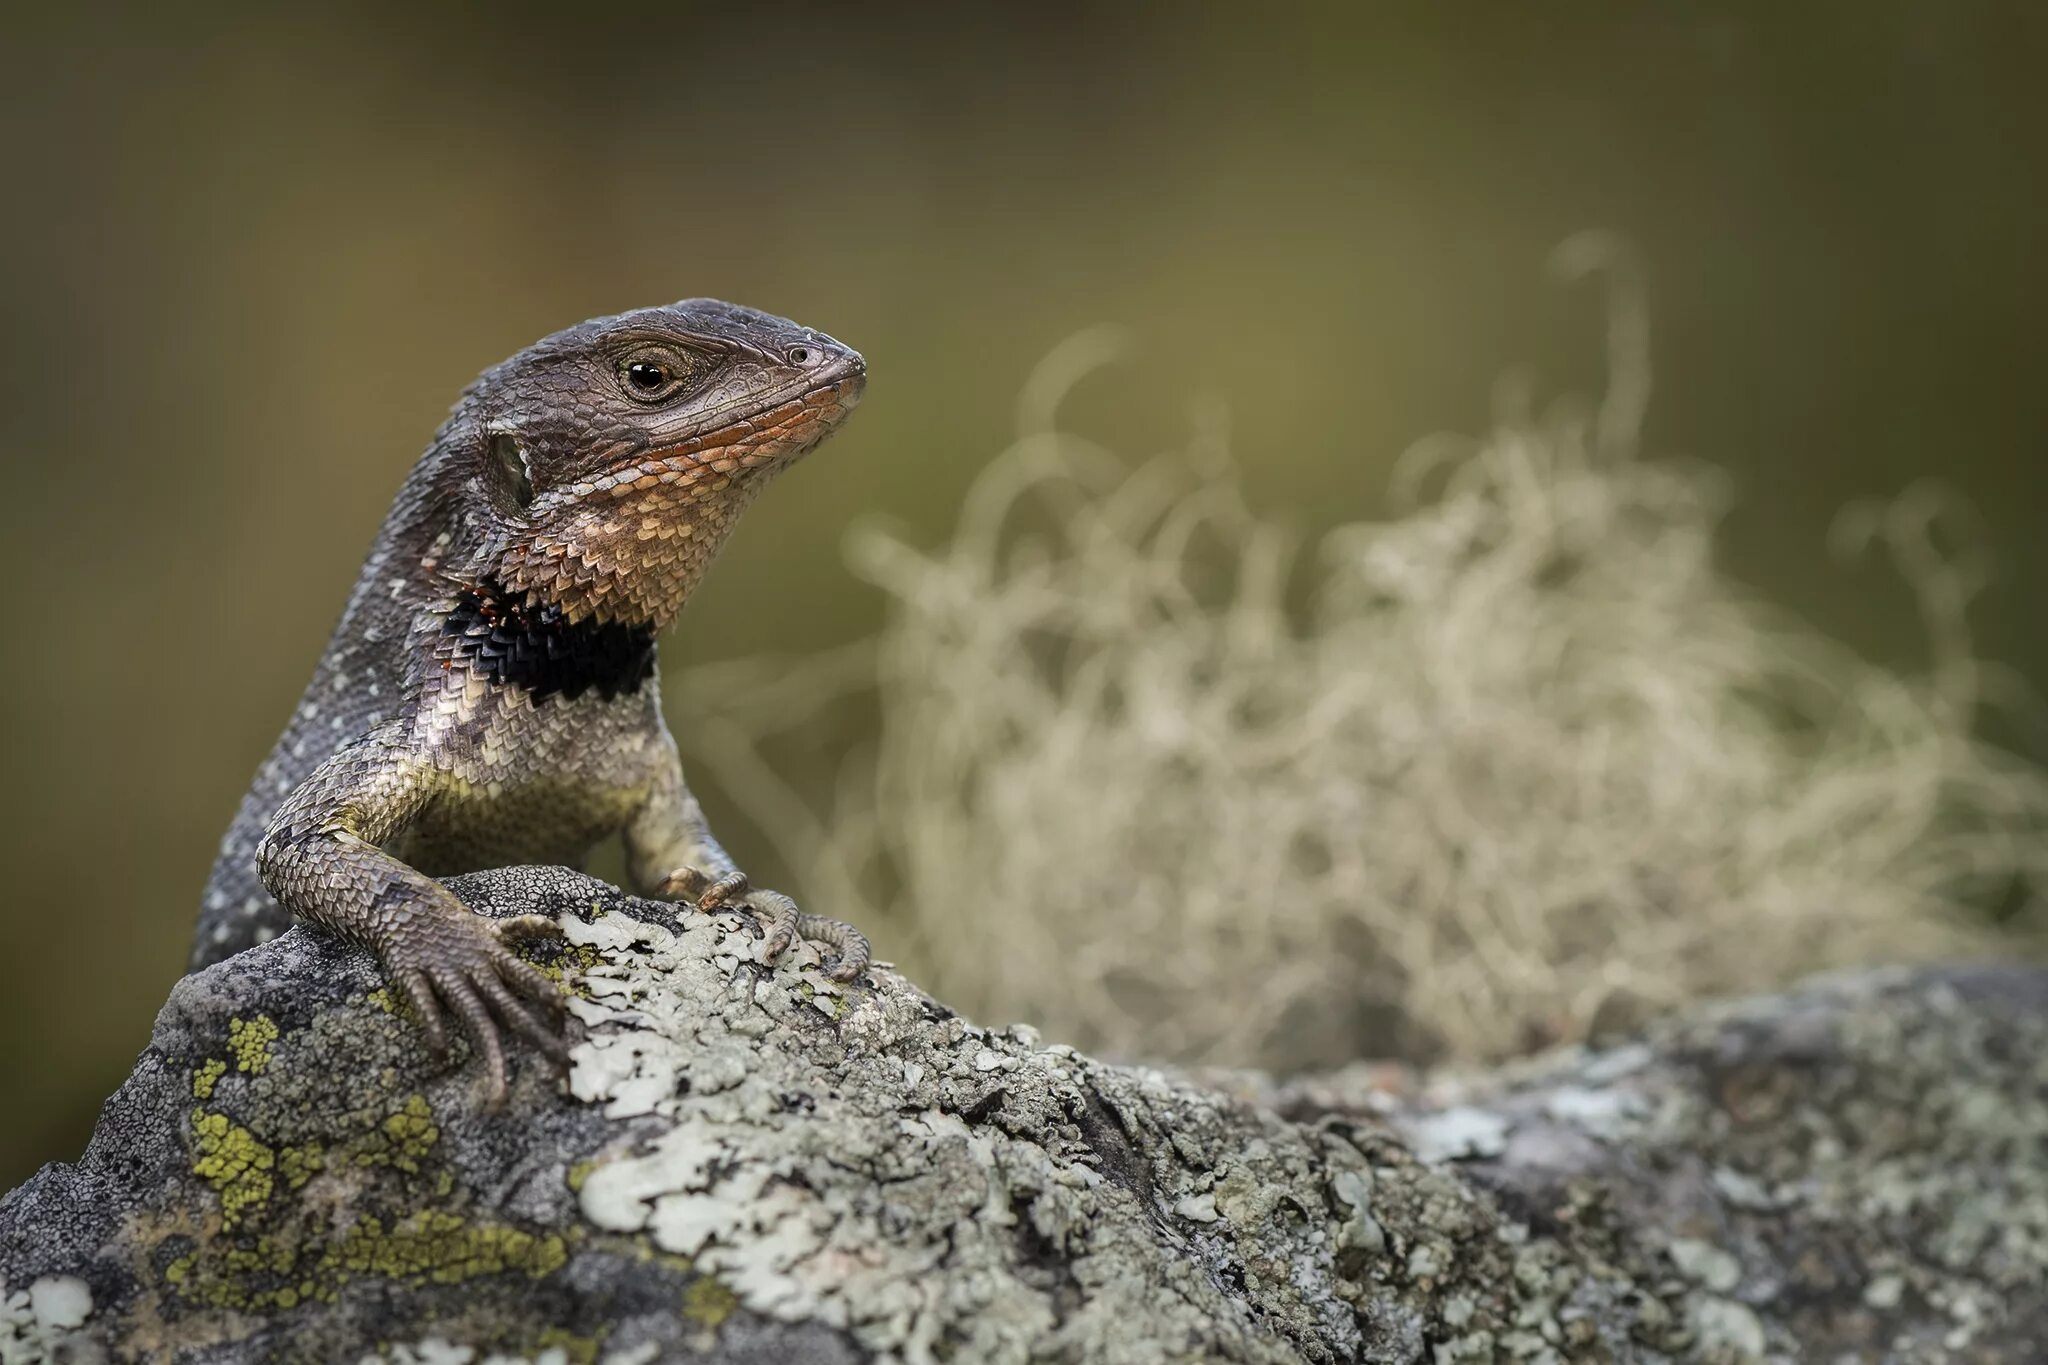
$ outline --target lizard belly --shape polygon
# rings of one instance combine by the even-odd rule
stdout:
[[[431,877],[517,864],[553,862],[579,868],[592,847],[619,830],[645,798],[645,790],[570,780],[472,783],[458,780],[393,841],[388,851]]]

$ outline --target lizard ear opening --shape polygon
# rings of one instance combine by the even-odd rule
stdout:
[[[504,505],[523,512],[530,504],[533,496],[529,465],[524,450],[511,434],[499,433],[492,436],[489,449],[489,473],[493,488]]]

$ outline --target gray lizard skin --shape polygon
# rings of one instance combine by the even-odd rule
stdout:
[[[559,991],[513,948],[522,938],[558,932],[544,919],[488,920],[469,911],[433,878],[510,863],[579,864],[595,842],[620,833],[636,891],[748,908],[765,922],[771,960],[800,933],[837,948],[835,974],[850,980],[868,965],[868,942],[848,925],[799,912],[789,898],[750,886],[711,834],[687,786],[658,701],[654,638],[678,613],[742,511],[772,476],[822,441],[858,403],[866,379],[862,356],[827,336],[787,320],[714,300],[696,299],[577,324],[486,371],[464,394],[400,490],[311,683],[240,807],[212,870],[191,955],[194,971],[283,931],[295,916],[363,943],[376,953],[438,1052],[453,1014],[482,1055],[492,1101],[505,1092],[504,1026],[560,1058]]]

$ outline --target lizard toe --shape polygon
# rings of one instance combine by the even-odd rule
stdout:
[[[750,894],[749,879],[742,873],[733,872],[713,882],[699,895],[695,907],[701,911],[712,911],[743,900]]]
[[[800,917],[800,930],[807,939],[828,944],[836,950],[836,960],[826,973],[834,980],[848,983],[862,974],[871,963],[871,946],[866,936],[850,924],[823,916],[805,914]]]
[[[466,976],[458,974],[440,984],[443,997],[462,1020],[470,1038],[482,1055],[486,1074],[486,1108],[493,1110],[503,1107],[507,1094],[507,1070],[501,1037],[478,987]]]
[[[657,898],[673,900],[688,899],[693,901],[705,892],[712,880],[700,869],[690,866],[683,866],[670,871],[654,888],[654,893]]]
[[[540,1019],[498,978],[486,973],[479,973],[476,979],[478,987],[498,1019],[557,1063],[567,1060],[567,1048],[559,1030]]]
[[[431,1052],[438,1057],[447,1054],[449,1041],[440,1003],[427,977],[423,972],[411,971],[400,975],[395,982],[403,991],[406,996]]]
[[[560,1018],[566,1011],[566,999],[561,988],[543,972],[532,964],[508,953],[493,961],[497,974],[518,994],[547,1010],[550,1014]]]
[[[797,939],[802,915],[791,898],[778,892],[757,889],[749,893],[744,905],[760,926],[765,936],[762,960],[771,964],[780,960]]]
[[[492,921],[492,927],[502,942],[513,946],[536,943],[559,943],[565,940],[566,934],[560,923],[551,917],[535,914],[530,914]]]

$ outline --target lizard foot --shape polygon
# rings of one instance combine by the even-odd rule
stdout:
[[[657,888],[657,894],[670,899],[691,899],[699,911],[711,911],[730,906],[746,910],[761,925],[766,937],[764,956],[768,963],[776,962],[798,938],[829,944],[836,950],[836,958],[826,974],[840,982],[852,981],[869,967],[872,949],[865,935],[848,923],[800,910],[791,898],[778,892],[752,888],[746,876],[737,872],[715,879],[698,869],[685,867],[670,873]]]
[[[558,1066],[567,1064],[567,1047],[559,1024],[565,1008],[560,991],[546,975],[514,953],[513,945],[562,937],[560,926],[546,916],[528,915],[493,921],[463,909],[436,912],[418,932],[410,932],[383,956],[392,981],[404,991],[435,1055],[445,1054],[449,1043],[444,1014],[453,1013],[484,1058],[487,1077],[487,1108],[501,1108],[507,1093],[505,1058],[500,1024],[525,1038]]]

